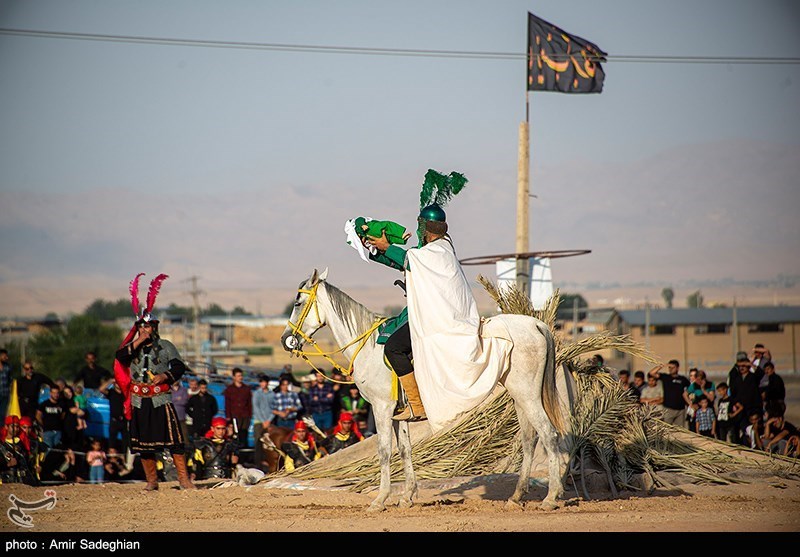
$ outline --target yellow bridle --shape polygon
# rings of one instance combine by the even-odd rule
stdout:
[[[302,338],[304,342],[309,344],[315,348],[316,352],[311,354],[299,349],[293,349],[292,354],[302,358],[317,372],[325,374],[310,361],[309,356],[321,356],[331,364],[335,370],[349,377],[353,372],[354,361],[374,331],[388,319],[384,317],[380,317],[371,325],[369,329],[342,347],[332,352],[324,352],[312,337],[317,331],[325,325],[320,318],[317,300],[317,293],[319,281],[310,289],[299,288],[297,293],[309,295],[299,315],[297,325],[288,320],[288,324],[293,336]],[[344,368],[333,360],[332,355],[340,353],[359,342],[354,355],[350,358],[348,367]],[[308,336],[302,329],[304,323],[313,306],[317,321],[321,325]],[[329,381],[350,385],[353,381],[338,381],[326,376]]]

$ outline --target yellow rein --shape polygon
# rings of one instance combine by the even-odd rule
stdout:
[[[378,318],[369,329],[344,346],[332,352],[324,352],[312,337],[305,334],[301,328],[313,305],[318,322],[320,322],[317,300],[317,290],[320,282],[317,282],[312,289],[299,289],[298,293],[308,293],[308,298],[300,314],[297,325],[289,321],[288,324],[293,334],[301,336],[304,341],[315,348],[316,353],[308,353],[299,349],[291,350],[293,354],[302,358],[317,372],[325,374],[312,363],[309,356],[321,356],[330,363],[334,369],[349,377],[353,372],[354,361],[374,331],[388,319],[386,317]],[[344,368],[335,362],[331,356],[342,352],[356,343],[360,343],[352,357],[350,358],[348,367]],[[327,379],[333,382],[343,384],[352,384],[354,381],[338,381],[326,376]]]

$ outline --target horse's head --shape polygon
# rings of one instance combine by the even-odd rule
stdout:
[[[309,278],[300,283],[293,305],[293,309],[284,332],[281,337],[281,344],[286,351],[292,352],[301,350],[304,342],[312,342],[313,335],[326,324],[325,316],[317,301],[318,289],[321,283],[327,279],[327,267],[321,274],[315,269]]]

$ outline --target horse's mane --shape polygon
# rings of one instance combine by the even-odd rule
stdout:
[[[371,327],[379,316],[367,308],[333,285],[326,281],[325,283],[326,289],[333,311],[340,317],[347,328],[354,336],[363,333]]]

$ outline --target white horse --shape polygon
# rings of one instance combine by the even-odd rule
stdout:
[[[383,346],[377,344],[377,326],[383,319],[326,281],[327,269],[320,274],[316,270],[300,284],[292,313],[281,339],[284,349],[300,354],[313,355],[302,351],[304,343],[316,346],[312,336],[326,324],[331,327],[332,335],[355,371],[352,377],[365,399],[372,404],[378,439],[378,452],[381,470],[379,494],[369,507],[370,512],[383,510],[391,489],[390,464],[393,428],[405,474],[405,489],[399,502],[400,507],[410,507],[418,489],[411,456],[411,444],[407,423],[391,419],[397,402],[392,396],[392,373],[384,363]],[[518,482],[508,504],[521,507],[521,498],[528,492],[530,474],[537,438],[541,438],[547,454],[549,479],[548,492],[540,507],[549,510],[559,507],[558,499],[563,493],[563,483],[568,455],[559,442],[559,433],[564,431],[564,421],[556,388],[555,348],[552,335],[546,324],[530,316],[503,314],[491,318],[504,320],[514,342],[509,369],[498,378],[514,401],[522,438],[523,458]]]

